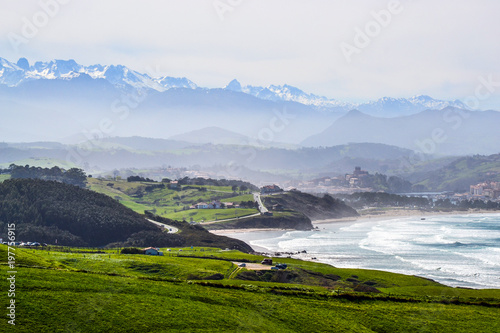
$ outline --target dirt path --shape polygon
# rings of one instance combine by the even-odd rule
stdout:
[[[243,267],[250,270],[271,270],[272,265],[266,265],[255,263],[245,263],[246,267]],[[237,265],[237,266],[242,263],[240,262],[233,262],[233,264]]]

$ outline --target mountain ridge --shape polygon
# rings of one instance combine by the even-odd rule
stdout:
[[[131,89],[155,92],[163,92],[175,88],[198,89],[210,90],[222,88],[203,88],[198,86],[192,81],[185,77],[179,78],[168,76],[153,77],[146,73],[141,73],[122,65],[100,65],[100,64],[85,66],[79,64],[74,60],[52,60],[47,62],[37,61],[31,66],[26,58],[20,58],[16,64],[0,57],[0,84],[15,87],[21,86],[27,82],[43,79],[48,80],[72,80],[86,74],[94,80],[103,79],[120,89]],[[458,100],[448,101],[435,99],[425,95],[420,95],[407,98],[401,98],[383,97],[377,100],[364,103],[348,103],[335,99],[304,92],[300,89],[287,84],[281,85],[272,84],[265,87],[247,85],[243,87],[238,80],[234,79],[222,89],[243,93],[265,100],[294,102],[332,112],[346,112],[352,109],[358,109],[369,114],[390,117],[417,113],[425,109],[440,109],[450,106],[462,109],[469,109],[466,105]]]
[[[321,133],[313,135],[301,142],[305,147],[338,145],[350,142],[356,143],[367,142],[386,144],[398,142],[398,146],[427,154],[455,155],[478,154],[493,154],[499,151],[500,136],[497,127],[500,122],[500,112],[491,110],[481,111],[470,111],[449,107],[440,110],[425,110],[417,114],[409,115],[393,118],[387,118],[371,116],[357,110],[352,111],[334,121],[330,126]],[[487,137],[483,133],[488,133]]]

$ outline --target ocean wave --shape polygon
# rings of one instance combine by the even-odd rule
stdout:
[[[354,222],[350,225],[323,224],[320,231],[288,231],[272,237],[251,240],[250,244],[266,249],[270,252],[294,252],[306,250],[308,254],[300,254],[301,258],[309,260],[314,256],[319,261],[339,267],[346,267],[383,270],[405,274],[424,276],[449,285],[471,287],[500,288],[500,279],[497,272],[500,265],[500,215],[485,215],[442,216],[428,217],[424,222],[418,218],[408,218],[382,221]]]

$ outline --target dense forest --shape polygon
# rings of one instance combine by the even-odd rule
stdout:
[[[196,229],[186,223],[168,220],[163,221],[179,228],[183,232],[176,234],[162,233],[157,226],[147,221],[145,217],[125,207],[111,197],[64,183],[34,179],[10,179],[0,184],[0,236],[7,240],[8,224],[15,224],[16,241],[35,241],[43,243],[73,246],[89,246],[93,247],[112,246],[195,246],[234,247],[248,251],[252,250],[241,241],[228,242],[226,238],[210,234],[202,228]]]
[[[11,164],[5,173],[10,173],[12,179],[35,179],[52,180],[62,182],[68,184],[84,187],[87,177],[85,173],[82,169],[74,168],[67,170],[62,169],[57,166],[51,168],[31,167],[29,165],[23,166]]]

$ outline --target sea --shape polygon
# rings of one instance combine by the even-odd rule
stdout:
[[[341,268],[357,268],[381,270],[428,278],[449,286],[473,288],[493,288],[500,289],[500,214],[468,214],[466,215],[442,215],[419,217],[408,217],[364,220],[313,224],[319,228],[313,231],[267,231],[237,232],[226,235],[245,241],[257,251],[270,253],[279,252],[293,253],[292,257],[321,262]]]

